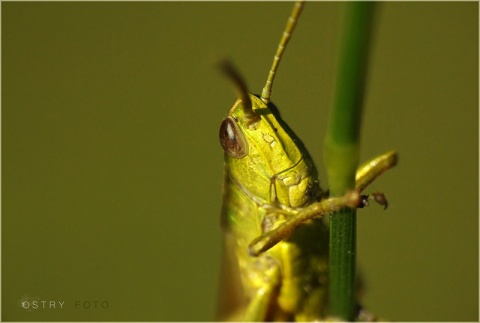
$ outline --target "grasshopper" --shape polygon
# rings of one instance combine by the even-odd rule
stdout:
[[[270,101],[272,83],[280,60],[305,3],[301,1],[296,3],[290,16],[278,48],[265,86],[261,96],[251,95],[241,77],[229,62],[222,62],[222,69],[237,87],[239,97],[220,126],[220,142],[223,149],[225,166],[221,223],[224,233],[224,264],[222,270],[222,279],[219,318],[223,320],[266,321],[318,321],[328,318],[328,256],[329,230],[323,216],[346,207],[355,208],[364,206],[372,198],[386,206],[386,199],[380,193],[367,196],[361,195],[361,191],[383,172],[397,164],[397,155],[393,151],[376,158],[358,169],[356,181],[356,189],[339,197],[329,197],[327,192],[321,190],[315,165],[302,142],[282,119],[277,108]]]

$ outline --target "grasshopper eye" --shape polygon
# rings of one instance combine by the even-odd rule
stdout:
[[[228,118],[224,119],[220,127],[219,137],[221,146],[226,153],[232,157],[239,159],[245,157],[248,153],[248,145],[243,133],[236,123],[231,117],[226,117]]]

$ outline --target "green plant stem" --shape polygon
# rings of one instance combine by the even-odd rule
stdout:
[[[359,143],[363,93],[366,75],[367,56],[373,10],[373,2],[349,2],[345,6],[344,24],[340,47],[336,86],[333,107],[324,147],[324,154],[331,196],[338,196],[355,187],[355,173],[358,165],[359,155]],[[329,301],[330,315],[343,320],[353,320],[355,315],[355,264],[356,242],[356,211],[349,209],[345,209],[330,215],[330,254]]]

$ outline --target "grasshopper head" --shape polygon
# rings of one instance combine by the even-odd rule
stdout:
[[[249,94],[248,100],[251,104],[253,114],[257,116],[256,120],[246,117],[245,100],[241,98],[237,100],[222,123],[220,129],[220,142],[224,150],[226,170],[234,182],[242,189],[244,193],[263,204],[279,204],[294,208],[303,206],[317,200],[320,194],[317,177],[317,173],[311,158],[301,142],[279,116],[278,111],[271,103],[266,104],[256,96]]]

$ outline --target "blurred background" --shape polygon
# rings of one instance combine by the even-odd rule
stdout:
[[[234,89],[213,65],[219,57],[229,56],[244,76],[252,92],[260,93],[293,3],[143,2],[71,2],[8,2],[2,4],[2,321],[202,321],[214,319],[219,274],[221,233],[219,226],[224,155],[218,142],[218,126],[235,100]],[[399,150],[400,164],[377,180],[369,191],[384,191],[391,204],[385,212],[377,205],[358,212],[358,263],[367,285],[363,303],[380,316],[395,321],[477,321],[478,317],[478,2],[391,2],[379,4],[362,129],[362,162],[390,149]],[[307,3],[280,67],[271,98],[315,158],[323,188],[328,187],[322,160],[322,143],[332,99],[342,3]]]

